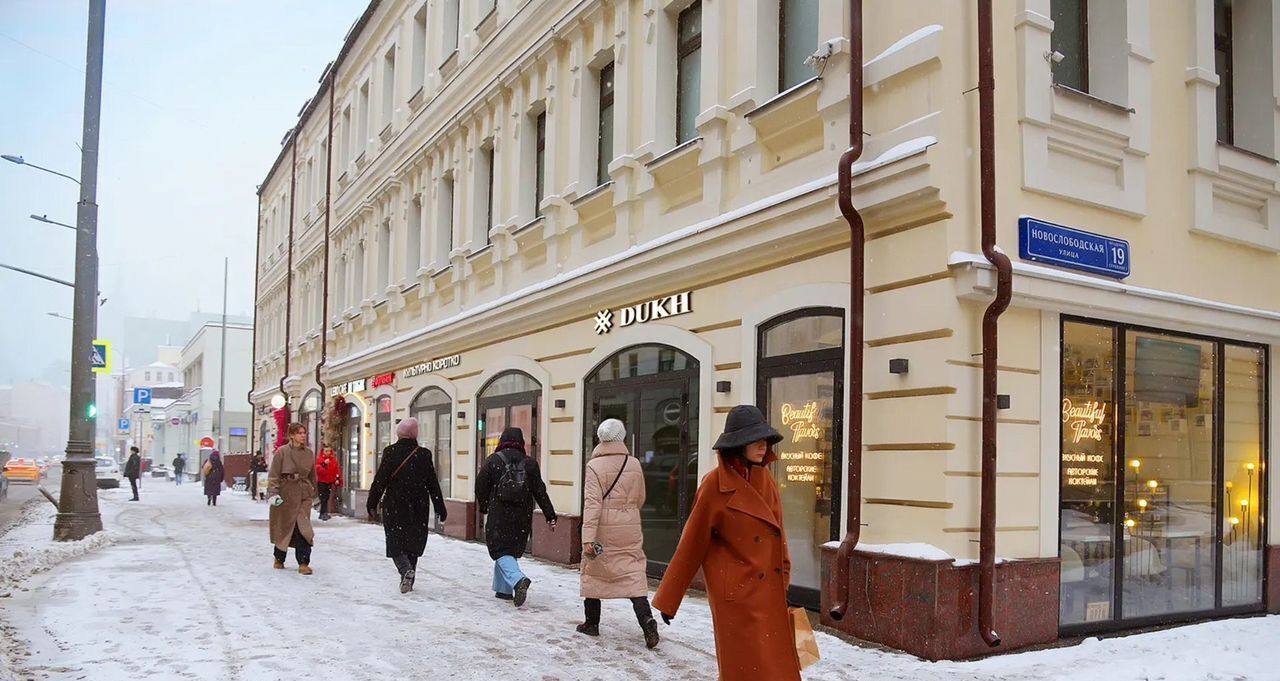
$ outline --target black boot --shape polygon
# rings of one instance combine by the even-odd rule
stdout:
[[[513,602],[516,607],[522,607],[526,600],[528,589],[531,584],[531,580],[529,578],[525,577],[518,582],[514,587]]]
[[[513,600],[513,595],[509,594],[504,594],[499,592],[495,592],[494,596],[498,599],[503,600]]]
[[[587,621],[576,626],[576,630],[580,633],[597,638],[599,634],[598,622]]]
[[[402,594],[407,593],[413,590],[413,586],[415,575],[415,571],[412,569],[407,569],[402,575],[400,583],[400,591]]]
[[[651,617],[641,625],[645,638],[646,647],[650,649],[655,648],[658,644],[660,639],[656,620]]]

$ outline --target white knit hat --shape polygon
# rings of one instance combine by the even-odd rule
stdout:
[[[600,442],[621,442],[625,440],[626,434],[626,430],[624,425],[620,420],[611,418],[602,422],[598,428],[597,434]]]

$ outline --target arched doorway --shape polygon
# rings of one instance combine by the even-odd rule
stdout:
[[[784,439],[774,448],[779,460],[770,466],[779,486],[792,569],[790,601],[815,609],[819,606],[821,545],[839,538],[839,510],[842,466],[844,327],[844,313],[840,308],[816,307],[791,311],[759,325],[757,340],[757,403]]]
[[[317,390],[312,390],[303,399],[300,414],[300,421],[306,428],[309,440],[309,446],[318,453],[321,447],[319,410],[321,406],[321,393]]]
[[[661,575],[674,552],[692,504],[698,481],[699,364],[696,360],[678,349],[666,345],[648,344],[623,349],[596,366],[583,381],[585,390],[582,475],[596,441],[596,429],[603,420],[616,417],[626,425],[628,450],[639,459],[646,479],[646,503],[641,512],[645,530],[645,548],[651,575]]]
[[[361,479],[362,442],[361,437],[363,425],[363,415],[360,404],[357,400],[348,400],[346,404],[346,416],[343,426],[341,446],[342,451],[340,455],[345,463],[343,475],[345,485],[344,493],[347,509],[354,509],[354,492],[362,488]]]
[[[541,467],[542,462],[538,446],[539,405],[541,400],[542,386],[536,379],[523,372],[514,370],[501,373],[492,378],[477,395],[477,418],[474,474],[478,474],[486,459],[496,450],[502,431],[508,427],[519,427],[524,435],[526,451]],[[477,537],[483,539],[483,527],[477,529]]]
[[[452,430],[452,401],[446,392],[436,387],[429,387],[418,393],[410,404],[409,415],[419,421],[419,443],[432,452],[434,465],[442,493],[446,499],[451,496]]]

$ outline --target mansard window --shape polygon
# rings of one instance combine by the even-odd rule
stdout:
[[[676,111],[677,145],[698,137],[696,118],[700,110],[702,13],[700,0],[681,12],[678,19],[677,72],[677,94]]]

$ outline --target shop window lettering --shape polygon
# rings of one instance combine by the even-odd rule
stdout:
[[[1081,406],[1075,406],[1069,398],[1064,398],[1062,404],[1062,420],[1066,430],[1072,438],[1072,443],[1079,443],[1083,438],[1101,442],[1104,436],[1103,429],[1107,416],[1107,409],[1104,403],[1091,400],[1086,402]]]
[[[783,426],[791,429],[791,443],[799,442],[804,439],[821,439],[822,429],[818,422],[818,401],[809,401],[802,407],[796,407],[788,402],[781,405],[781,414]]]

